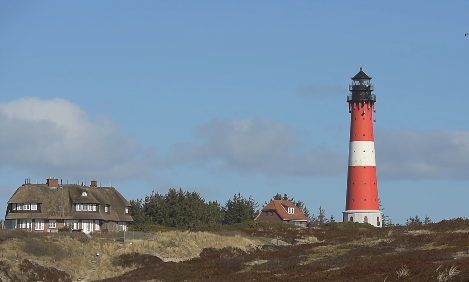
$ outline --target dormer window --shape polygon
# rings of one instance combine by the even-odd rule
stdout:
[[[83,197],[87,197],[87,192],[82,192],[81,196]]]
[[[110,212],[110,206],[109,205],[105,205],[104,213],[105,212],[107,213]]]
[[[125,214],[128,214],[129,212],[129,208],[127,206],[125,209]]]
[[[90,212],[98,210],[97,209],[97,204],[75,204],[75,210],[77,211],[81,211],[86,212],[86,211]]]
[[[288,207],[288,209],[287,213],[290,214],[294,214],[295,209],[293,208],[295,207]]]
[[[10,207],[11,211],[32,211],[36,212],[40,210],[39,205],[38,203],[12,203]]]

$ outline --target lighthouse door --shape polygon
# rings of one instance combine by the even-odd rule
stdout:
[[[368,223],[368,218],[366,215],[364,218],[364,223]]]

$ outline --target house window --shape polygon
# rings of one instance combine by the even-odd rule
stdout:
[[[11,203],[11,209],[12,211],[16,211],[17,210],[17,206],[14,202],[12,205]]]
[[[35,219],[35,230],[44,230],[44,220],[42,219]]]
[[[20,224],[19,228],[26,229],[31,229],[32,227],[32,219],[22,219],[21,221],[20,219]]]
[[[33,211],[37,211],[37,203],[31,203],[31,210]]]
[[[22,210],[22,204],[16,204],[17,206],[17,210],[20,211]]]
[[[82,220],[82,231],[87,234],[92,232],[93,230],[93,220]]]
[[[56,228],[56,220],[49,220],[49,228]]]
[[[125,214],[128,214],[129,212],[129,210],[127,206],[125,209]]]
[[[125,231],[127,230],[126,226],[126,222],[118,222],[118,231]]]
[[[76,211],[96,211],[96,204],[77,204],[75,205],[76,207]]]
[[[94,227],[95,231],[99,231],[100,229],[100,227],[99,222],[100,224],[99,220],[95,220],[95,229]]]
[[[105,208],[104,212],[109,212],[110,208],[109,210],[110,206],[108,205],[106,205]]]
[[[65,220],[64,223],[65,225],[73,230],[78,230],[79,228],[79,224],[78,220]]]
[[[23,210],[30,210],[30,203],[24,203],[23,206]]]
[[[288,214],[294,214],[295,209],[293,208],[295,207],[288,207]]]
[[[82,192],[81,196],[83,197],[87,197],[87,192]]]

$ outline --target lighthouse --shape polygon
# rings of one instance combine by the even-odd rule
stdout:
[[[346,209],[343,213],[343,222],[353,222],[368,223],[377,227],[382,227],[382,215],[379,209],[379,202],[377,184],[377,178],[373,129],[376,95],[372,94],[373,88],[370,77],[360,67],[360,71],[352,78],[352,82],[349,86],[350,93],[347,97],[347,101],[349,105],[349,112],[351,116],[348,167],[347,184]]]

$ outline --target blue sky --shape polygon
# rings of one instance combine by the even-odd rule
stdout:
[[[377,96],[375,132],[379,194],[387,214],[397,223],[404,223],[411,215],[428,216],[435,221],[458,217],[469,217],[466,202],[469,195],[469,127],[466,107],[469,103],[469,38],[463,35],[469,31],[469,3],[465,1],[395,1],[389,2],[365,1],[130,1],[1,1],[0,6],[0,200],[3,206],[25,178],[41,182],[51,176],[71,182],[97,180],[104,185],[111,183],[129,200],[143,197],[155,190],[165,194],[170,187],[199,192],[206,199],[223,203],[234,194],[251,195],[261,204],[278,192],[303,200],[313,214],[321,206],[338,220],[345,207],[346,177],[350,118],[346,101],[350,79],[362,67],[373,79]]]

